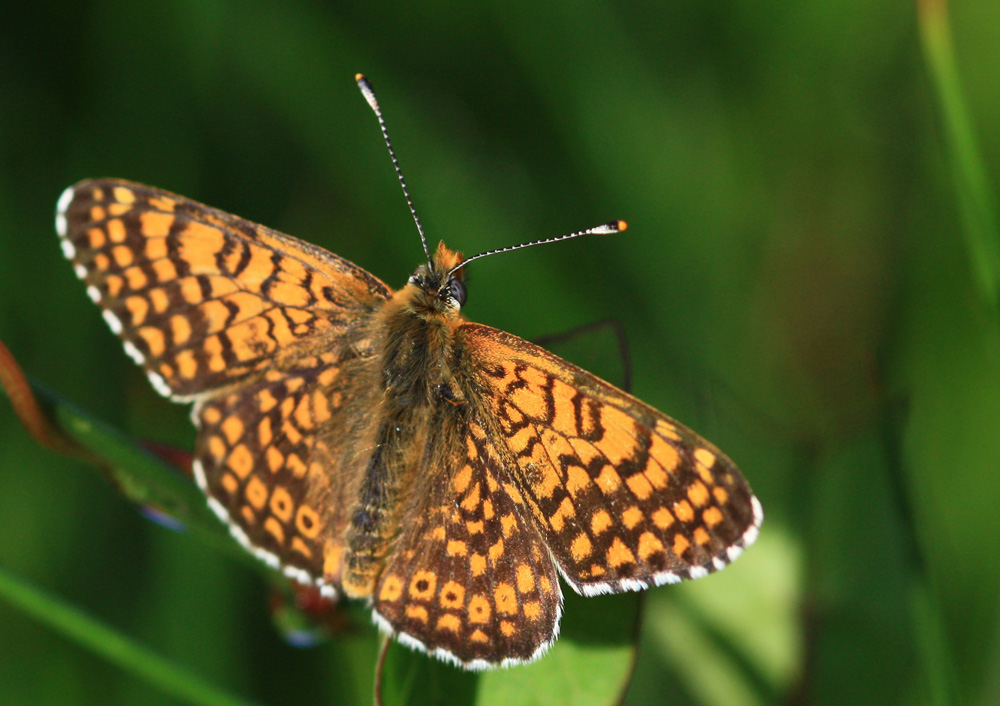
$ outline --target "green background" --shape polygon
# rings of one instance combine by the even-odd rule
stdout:
[[[699,430],[737,461],[763,502],[767,518],[760,539],[732,568],[703,581],[649,592],[636,673],[625,698],[629,704],[993,704],[1000,700],[1000,326],[996,174],[1000,148],[1000,3],[867,0],[808,2],[592,2],[355,3],[167,1],[2,3],[0,9],[0,334],[31,378],[128,434],[189,448],[193,437],[184,409],[159,399],[121,350],[59,252],[52,214],[61,189],[84,177],[114,176],[154,184],[295,235],[345,256],[397,288],[421,259],[420,246],[372,116],[353,82],[358,70],[373,79],[429,238],[470,253],[624,218],[630,230],[486,259],[471,266],[468,317],[531,338],[614,316],[629,333],[636,395]],[[146,521],[92,469],[38,447],[0,403],[0,567],[60,597],[230,692],[265,704],[365,702],[374,634],[363,629],[311,651],[287,647],[270,625],[266,584],[251,570],[203,544]],[[180,703],[0,601],[0,704]],[[928,52],[945,18],[952,23],[956,65],[951,67]],[[540,682],[524,703],[563,703],[569,692]]]

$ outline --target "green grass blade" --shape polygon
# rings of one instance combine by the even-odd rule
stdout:
[[[130,673],[144,679],[162,691],[192,703],[210,706],[249,706],[249,702],[227,694],[183,668],[157,655],[153,651],[118,632],[76,608],[43,591],[36,588],[0,567],[0,594],[13,605],[73,641],[110,661]]]
[[[980,294],[996,308],[1000,304],[1000,229],[995,191],[990,182],[961,87],[954,52],[945,0],[918,0],[918,15],[925,57],[940,104],[966,242]]]
[[[935,591],[911,498],[912,489],[908,481],[903,439],[904,431],[904,411],[901,405],[899,409],[888,410],[883,431],[887,451],[892,492],[906,532],[904,539],[910,572],[908,578],[908,605],[917,654],[922,663],[922,673],[926,683],[926,703],[932,706],[948,706],[958,702],[956,685],[958,681],[954,667],[954,660],[940,600]]]
[[[141,505],[152,505],[181,521],[186,531],[206,543],[255,568],[265,570],[227,534],[224,527],[208,508],[204,496],[192,480],[146,449],[138,442],[90,415],[64,398],[40,385],[32,382],[32,390],[51,421],[60,431],[100,461],[103,470],[117,488],[130,500]]]

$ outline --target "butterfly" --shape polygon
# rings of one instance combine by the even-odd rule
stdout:
[[[480,669],[530,662],[548,650],[557,635],[563,598],[558,577],[583,596],[630,591],[707,575],[735,559],[758,536],[762,507],[733,463],[711,443],[643,402],[523,338],[463,318],[465,258],[441,244],[413,274],[395,291],[362,268],[324,249],[166,191],[121,180],[84,180],[64,192],[57,204],[56,226],[64,252],[109,326],[158,392],[175,401],[193,403],[192,418],[198,430],[193,472],[212,509],[247,549],[297,582],[318,587],[324,594],[366,601],[378,626],[404,644],[465,668]],[[359,85],[375,110],[412,211],[412,205],[370,84],[359,75]],[[625,223],[615,222],[568,236],[623,231]]]

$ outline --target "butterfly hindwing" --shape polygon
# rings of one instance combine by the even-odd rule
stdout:
[[[346,331],[392,293],[381,281],[344,259],[289,236],[161,190],[119,180],[89,180],[68,188],[59,201],[56,220],[64,251],[112,330],[122,338],[127,351],[144,369],[159,392],[175,398],[194,397],[209,390],[231,385],[259,373],[304,341],[337,344]]]
[[[505,442],[508,468],[564,576],[576,590],[588,595],[637,589],[702,576],[727,564],[755,539],[761,519],[760,505],[735,466],[719,450],[693,432],[622,391],[523,339],[479,324],[463,324],[456,335],[466,371],[478,396],[484,418],[492,420],[492,434]]]
[[[302,583],[318,585],[331,595],[340,578],[340,562],[344,553],[343,532],[360,478],[342,467],[345,394],[341,372],[351,364],[350,354],[331,352],[312,358],[301,359],[287,369],[270,369],[257,382],[199,401],[192,414],[199,431],[194,467],[196,479],[216,512],[244,545],[270,564]]]
[[[402,512],[407,519],[373,593],[375,619],[408,644],[465,667],[475,669],[530,661],[540,655],[556,638],[562,598],[554,565],[525,503],[501,467],[499,454],[483,428],[466,416],[472,409],[464,405],[451,408],[446,407],[431,428],[435,430],[417,478],[419,485],[413,489]]]

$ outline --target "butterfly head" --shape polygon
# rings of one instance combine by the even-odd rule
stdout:
[[[419,266],[411,276],[408,283],[417,287],[425,296],[432,307],[439,310],[458,311],[467,299],[467,292],[464,282],[464,269],[455,269],[464,261],[461,253],[448,249],[441,241],[434,256],[429,263]]]

